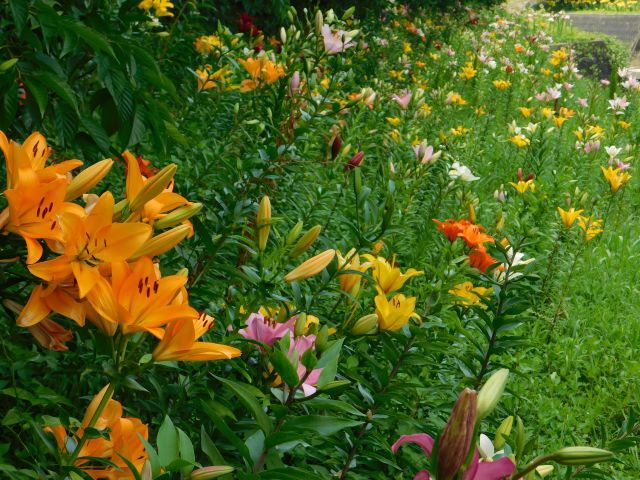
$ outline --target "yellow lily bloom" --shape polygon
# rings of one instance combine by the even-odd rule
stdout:
[[[367,254],[362,256],[369,261],[373,270],[373,276],[376,282],[378,289],[387,294],[400,289],[406,281],[413,277],[423,275],[424,271],[418,271],[410,267],[404,274],[399,268],[395,266],[395,261],[389,262],[384,258],[379,256],[375,257],[371,255]]]
[[[631,174],[618,168],[614,169],[614,168],[610,166],[606,169],[601,166],[601,169],[604,176],[610,187],[612,193],[618,192],[631,178]]]
[[[337,252],[339,271],[351,271],[366,272],[371,266],[371,264],[367,262],[361,264],[359,255],[357,254],[355,249],[352,249],[343,257],[340,252]],[[340,289],[352,295],[356,295],[360,288],[362,277],[362,275],[351,273],[341,273],[339,275]]]
[[[535,184],[533,179],[525,181],[521,180],[520,179],[517,183],[511,182],[510,181],[510,185],[514,187],[520,194],[523,194],[529,190],[531,190],[531,192],[535,192]]]
[[[376,307],[376,313],[378,317],[379,330],[389,330],[393,331],[401,329],[408,322],[411,317],[420,319],[420,316],[414,312],[416,300],[416,297],[406,297],[402,294],[396,294],[389,301],[383,293],[379,293],[374,299]]]
[[[29,269],[33,275],[48,282],[59,283],[74,277],[78,285],[80,299],[85,297],[101,277],[99,264],[124,261],[133,255],[151,236],[151,226],[140,223],[112,223],[114,200],[111,192],[105,192],[94,205],[89,215],[83,218],[73,214],[65,214],[58,217],[63,234],[63,255],[54,259],[30,265]]]
[[[562,222],[566,228],[570,228],[574,223],[575,221],[580,215],[584,210],[580,209],[581,210],[575,210],[575,208],[570,208],[567,212],[560,207],[558,207],[557,210],[561,218]]]
[[[240,355],[241,351],[233,347],[226,345],[207,342],[199,342],[195,341],[207,330],[202,328],[196,329],[195,325],[201,321],[199,317],[194,319],[184,318],[180,318],[172,321],[165,329],[160,342],[153,351],[153,357],[155,361],[179,360],[180,361],[205,361],[231,359]]]
[[[603,232],[602,223],[602,219],[596,219],[593,215],[584,217],[582,215],[577,218],[580,229],[582,229],[585,235],[585,239],[589,241],[594,238],[599,234]]]
[[[476,305],[480,304],[481,308],[486,308],[486,305],[482,304],[481,300],[491,295],[493,291],[493,288],[478,287],[474,287],[472,283],[468,281],[466,281],[453,287],[453,288],[447,292],[461,299],[455,301],[456,304],[467,306]]]

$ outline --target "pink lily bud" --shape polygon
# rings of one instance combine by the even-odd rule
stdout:
[[[354,155],[347,163],[344,168],[345,171],[351,170],[361,165],[362,162],[364,157],[364,152],[360,151]]]
[[[461,393],[453,408],[451,415],[445,428],[439,439],[437,451],[437,480],[453,480],[464,463],[472,447],[477,409],[477,392],[466,387]]]
[[[300,86],[301,81],[300,80],[300,75],[298,71],[295,71],[292,76],[290,80],[289,89],[289,95],[292,96],[297,92]]]
[[[336,159],[339,153],[341,148],[342,142],[341,138],[339,134],[337,134],[331,145],[331,151],[332,159]]]
[[[534,179],[535,178],[535,174],[532,172],[530,172],[525,179],[525,181],[529,181]]]
[[[522,168],[518,168],[517,175],[517,180],[520,181],[521,181],[523,176],[523,172]]]

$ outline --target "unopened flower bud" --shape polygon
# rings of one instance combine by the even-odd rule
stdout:
[[[328,344],[328,328],[325,324],[319,331],[316,335],[315,344],[316,351],[321,354],[327,348]]]
[[[335,250],[329,249],[307,260],[287,274],[283,279],[287,282],[292,282],[302,280],[316,275],[326,268],[331,262],[335,256]]]
[[[437,452],[437,480],[453,480],[464,463],[472,446],[475,425],[477,401],[477,391],[465,388],[457,399],[447,424],[439,440]]]
[[[557,451],[552,454],[553,460],[563,465],[586,465],[609,460],[613,458],[614,454],[607,450],[591,447],[585,447],[575,446],[573,447],[566,447]]]
[[[523,172],[522,168],[518,168],[517,173],[517,180],[520,181],[522,180],[523,176]]]
[[[156,230],[160,230],[178,225],[200,212],[203,206],[201,203],[193,203],[193,204],[180,207],[156,221],[153,226]]]
[[[316,13],[315,18],[315,22],[316,32],[319,34],[321,31],[324,24],[323,14],[319,9]]]
[[[467,207],[468,213],[468,221],[475,224],[476,222],[476,215],[475,208],[473,204],[474,203],[469,203]]]
[[[345,11],[342,17],[342,20],[347,20],[352,17],[355,11],[355,6],[351,6]]]
[[[301,232],[303,227],[303,223],[302,221],[298,221],[292,228],[287,235],[286,240],[286,244],[289,245],[291,244],[297,239]]]
[[[340,151],[342,144],[342,140],[339,134],[337,134],[332,143],[331,148],[331,155],[333,160],[335,160],[340,152]]]
[[[541,465],[537,467],[536,467],[535,471],[540,477],[544,478],[551,474],[552,473],[554,469],[554,465]]]
[[[258,241],[258,247],[260,251],[264,251],[266,247],[270,232],[271,218],[271,206],[269,196],[264,196],[261,201],[259,207],[257,217]]]
[[[300,75],[298,71],[295,71],[292,76],[290,80],[289,89],[289,95],[292,96],[297,92],[300,86]]]
[[[217,478],[231,473],[234,471],[234,467],[228,466],[208,466],[192,471],[190,476],[190,480],[208,480]]]
[[[284,27],[281,27],[280,32],[280,37],[282,44],[286,44],[287,40],[287,36],[286,31]]]
[[[370,314],[362,317],[355,323],[351,331],[352,334],[357,335],[371,335],[377,333],[378,329],[378,316],[375,314]]]
[[[363,160],[364,156],[364,152],[360,151],[353,156],[351,158],[347,163],[344,168],[345,172],[353,169],[356,167],[360,166]]]
[[[129,207],[131,212],[135,212],[141,209],[147,202],[152,200],[161,193],[170,183],[176,173],[177,167],[175,164],[170,164],[165,167],[146,181],[134,199],[130,203]]]
[[[109,172],[113,164],[113,159],[105,159],[90,166],[82,171],[72,179],[67,188],[65,197],[65,201],[70,201],[79,197],[93,188]]]
[[[297,242],[294,246],[288,256],[293,259],[296,258],[306,251],[307,249],[311,247],[318,237],[322,229],[321,225],[316,225],[308,230]]]
[[[496,431],[495,437],[493,442],[495,450],[500,450],[504,447],[506,443],[506,439],[511,433],[512,428],[514,419],[513,416],[509,416],[503,420],[503,421]]]
[[[488,416],[495,408],[504,391],[510,370],[504,368],[494,372],[479,391],[477,398],[477,420],[478,422]]]
[[[307,314],[303,312],[298,314],[295,324],[294,329],[294,333],[296,337],[300,336],[305,334],[307,319]]]
[[[131,256],[129,260],[134,260],[143,256],[147,256],[151,257],[159,255],[166,252],[174,247],[190,234],[192,231],[192,226],[184,224],[175,227],[151,238],[133,255]]]

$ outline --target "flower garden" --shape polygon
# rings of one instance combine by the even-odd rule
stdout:
[[[375,479],[456,480],[637,478],[640,471],[636,344],[640,341],[637,259],[640,255],[637,182],[634,170],[638,146],[640,84],[615,54],[607,72],[580,69],[581,54],[563,37],[564,14],[528,11],[514,16],[499,8],[449,6],[424,9],[395,2],[374,2],[372,8],[295,8],[286,2],[253,15],[220,2],[145,1],[60,2],[10,0],[0,7],[0,148],[4,157],[0,209],[0,477],[11,479],[221,479],[256,480]]]

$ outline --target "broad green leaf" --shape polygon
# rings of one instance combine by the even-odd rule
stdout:
[[[167,415],[159,429],[157,438],[158,452],[161,464],[164,468],[172,462],[179,459],[179,442],[177,430],[173,424],[169,416]]]
[[[213,377],[220,381],[231,389],[243,404],[252,414],[261,430],[267,435],[270,433],[273,427],[272,422],[259,403],[255,394],[250,387],[241,383],[220,377],[215,376]]]

